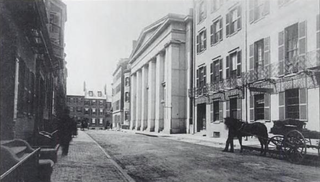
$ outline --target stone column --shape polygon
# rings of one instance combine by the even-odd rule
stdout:
[[[141,81],[141,90],[142,88],[141,97],[141,126],[140,130],[142,131],[146,129],[147,127],[148,111],[147,113],[148,107],[148,94],[147,90],[148,84],[148,65],[144,65],[142,68]]]
[[[180,133],[186,131],[186,122],[187,102],[186,104],[187,98],[187,83],[186,85],[187,79],[187,72],[186,61],[185,57],[186,57],[185,51],[184,44],[170,44],[167,48],[168,60],[166,64],[166,71],[167,75],[166,80],[166,92],[165,111],[166,109],[165,131],[167,133]]]
[[[131,87],[130,90],[131,88],[131,97],[130,95],[131,99],[130,104],[131,109],[130,110],[131,114],[130,125],[130,130],[133,130],[135,128],[136,124],[136,96],[137,98],[136,93],[136,73],[135,73],[131,75],[131,84],[130,82]]]
[[[141,70],[138,70],[136,73],[136,125],[135,130],[140,130],[141,124]]]
[[[155,75],[156,77],[155,62],[156,62],[154,59],[149,62],[148,77],[148,115],[148,124],[147,131],[151,132],[154,131],[155,127],[155,94],[156,80]]]
[[[164,61],[165,52],[160,52],[156,57],[156,68],[155,91],[155,131],[158,132],[162,131],[164,126],[163,124],[164,114],[164,105],[160,102],[164,101],[164,89],[162,84],[164,81],[164,65],[165,59]]]

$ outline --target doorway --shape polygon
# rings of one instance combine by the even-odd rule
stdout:
[[[197,132],[200,132],[202,130],[206,130],[206,104],[198,104],[197,107]]]

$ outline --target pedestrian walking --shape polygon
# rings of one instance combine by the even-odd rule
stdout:
[[[64,109],[64,111],[60,117],[59,120],[59,140],[62,150],[62,155],[68,155],[69,147],[70,143],[72,139],[72,134],[74,131],[74,127],[73,120],[70,118],[68,109]]]

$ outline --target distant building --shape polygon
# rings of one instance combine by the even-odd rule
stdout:
[[[183,15],[169,14],[148,26],[143,29],[137,41],[130,57],[129,62],[131,66],[131,129],[143,131],[174,133],[186,133],[189,125],[189,121],[188,111],[190,107],[187,107],[188,103],[188,88],[190,88],[190,83],[192,77],[188,77],[188,72],[192,70],[191,66],[192,60],[192,10],[188,16]]]
[[[119,60],[117,67],[113,74],[112,93],[112,107],[113,111],[112,113],[113,117],[113,121],[112,128],[115,129],[119,130],[121,128],[129,128],[130,109],[129,105],[130,101],[130,79],[128,79],[130,74],[130,70],[128,66],[128,59],[126,58],[122,58],[124,59]]]
[[[77,95],[68,95],[67,98],[67,104],[69,108],[70,112],[70,117],[74,119],[78,124],[79,127],[82,121],[84,121],[88,123],[89,130],[90,129],[103,129],[108,128],[111,124],[112,120],[111,111],[111,102],[109,102],[108,103],[106,94],[101,91],[93,92],[95,91],[88,90],[88,92],[85,88],[85,93],[83,96]]]

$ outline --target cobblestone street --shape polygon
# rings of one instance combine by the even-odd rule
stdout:
[[[78,137],[74,138],[70,146],[70,150],[68,156],[62,157],[60,152],[59,155],[57,164],[55,164],[54,169],[52,176],[52,181],[55,182],[113,182],[125,182],[130,181],[130,176],[129,178],[122,173],[121,169],[117,168],[117,166],[111,158],[106,154],[99,147],[85,132],[79,131]]]
[[[319,167],[292,164],[288,162],[268,157],[260,157],[258,153],[246,151],[241,155],[238,150],[234,153],[225,153],[221,152],[221,148],[216,148],[177,141],[169,140],[165,137],[154,137],[121,132],[109,131],[91,131],[85,131],[104,148],[107,153],[135,180],[139,182],[156,181],[188,181],[192,182],[199,181],[217,181],[221,182],[226,181],[261,181],[292,182],[296,181],[313,182],[320,181],[319,171]]]

